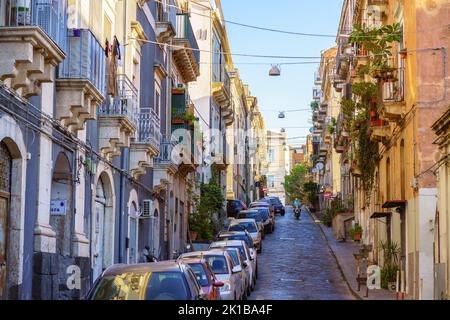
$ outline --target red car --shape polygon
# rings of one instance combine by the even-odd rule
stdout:
[[[224,282],[217,281],[215,276],[209,265],[205,259],[191,258],[187,257],[182,259],[183,263],[188,264],[194,272],[201,287],[204,292],[204,296],[206,300],[220,300],[220,293],[218,288],[224,286]]]

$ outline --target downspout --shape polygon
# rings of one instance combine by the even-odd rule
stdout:
[[[119,263],[126,263],[126,251],[128,246],[127,243],[128,242],[127,237],[126,226],[127,228],[126,215],[127,215],[125,203],[125,177],[123,173],[120,173],[120,185],[119,220]],[[127,157],[129,153],[127,148],[122,149],[121,162],[121,168],[124,169],[128,167]]]

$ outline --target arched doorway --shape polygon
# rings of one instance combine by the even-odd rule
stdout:
[[[56,234],[56,253],[66,257],[71,255],[72,228],[72,221],[73,217],[72,212],[72,186],[73,182],[70,163],[65,153],[60,152],[57,157],[53,171],[51,190],[51,203],[52,205],[50,219],[50,224]]]
[[[95,281],[107,267],[113,264],[113,253],[114,231],[114,212],[113,207],[114,201],[112,187],[110,182],[110,178],[106,172],[103,172],[99,177],[96,184],[93,213],[91,217],[91,246],[92,276],[92,280]]]
[[[136,203],[133,201],[129,209],[129,217],[128,224],[129,228],[128,233],[128,263],[131,264],[137,263],[138,259],[137,258],[137,239],[138,241],[137,233],[138,221],[137,223],[138,215],[138,211]]]
[[[1,140],[0,145],[0,300],[5,299],[6,297],[7,280],[8,254],[8,247],[10,216],[9,212],[10,204],[11,183],[11,179],[12,157],[5,143]]]

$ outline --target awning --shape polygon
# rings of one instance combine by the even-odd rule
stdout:
[[[407,202],[406,200],[390,200],[385,202],[382,207],[383,209],[387,209],[399,207],[405,207]]]
[[[393,213],[389,212],[375,212],[369,217],[372,219],[380,218],[384,218],[389,216]]]

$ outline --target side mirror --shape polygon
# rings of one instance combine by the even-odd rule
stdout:
[[[242,271],[242,268],[239,266],[235,266],[234,268],[233,266],[232,273],[238,273]]]
[[[224,283],[220,281],[216,281],[218,282],[214,282],[213,286],[216,287],[223,287],[224,285]]]

